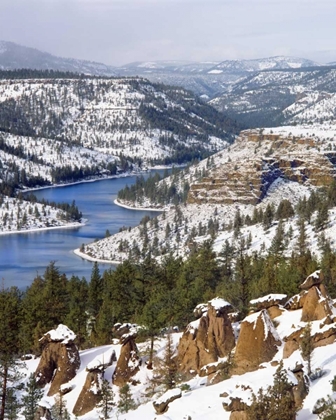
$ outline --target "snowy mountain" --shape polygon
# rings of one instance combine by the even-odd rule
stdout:
[[[10,163],[14,157],[19,170],[24,169],[28,177],[37,176],[48,182],[68,181],[94,175],[125,170],[143,165],[149,166],[159,164],[183,163],[209,154],[220,149],[232,139],[237,129],[236,124],[219,113],[210,106],[203,103],[193,94],[182,89],[155,85],[141,78],[97,79],[42,79],[0,80],[0,127],[1,133],[0,150],[3,169],[13,169]],[[57,172],[68,171],[68,177],[63,177]],[[2,180],[6,176],[2,172]]]
[[[0,70],[12,70],[26,68],[26,69],[49,70],[56,70],[66,72],[71,72],[89,75],[111,76],[115,76],[116,74],[115,68],[104,64],[85,60],[80,60],[69,58],[61,58],[42,51],[6,41],[0,41]]]
[[[309,59],[283,56],[277,56],[268,58],[245,60],[227,60],[220,63],[216,65],[208,71],[209,73],[220,72],[235,72],[239,73],[252,72],[257,72],[265,70],[295,69],[301,68],[313,67],[317,67],[321,65]]]
[[[246,77],[232,85],[227,92],[213,99],[210,103],[217,108],[249,127],[269,127],[279,125],[312,123],[335,119],[335,100],[336,88],[335,77],[336,71],[335,67],[320,67],[322,68],[265,71]]]

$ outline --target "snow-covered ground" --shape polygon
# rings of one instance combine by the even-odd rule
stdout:
[[[241,375],[236,375],[215,385],[207,384],[207,378],[198,376],[182,383],[189,385],[190,389],[182,392],[182,397],[170,403],[168,411],[159,417],[166,420],[186,420],[190,418],[194,420],[229,420],[230,414],[224,410],[222,404],[228,397],[220,397],[224,392],[228,396],[239,396],[242,400],[247,402],[251,401],[251,392],[257,393],[260,387],[265,389],[273,383],[273,376],[277,368],[276,363],[282,361],[283,345],[280,345],[274,358],[268,363],[263,363],[260,369]],[[321,369],[324,373],[323,377],[309,382],[309,393],[298,413],[297,420],[316,420],[319,416],[312,414],[314,405],[319,398],[324,398],[328,395],[334,395],[331,388],[331,382],[334,378],[336,371],[336,342],[326,346],[315,348],[312,357],[312,370]],[[156,394],[151,397],[145,395],[154,371],[147,369],[145,362],[148,356],[149,341],[137,345],[144,360],[139,371],[134,378],[138,385],[131,385],[131,390],[134,401],[140,405],[136,410],[121,414],[115,407],[109,418],[118,418],[124,420],[154,420],[157,416],[153,407],[153,401],[157,400],[160,394]],[[87,374],[86,367],[95,365],[105,361],[109,360],[113,350],[119,358],[121,345],[113,344],[80,351],[81,366],[75,378],[69,382],[73,390],[63,397],[67,408],[71,412],[82,388]],[[277,333],[281,340],[292,332],[305,325],[300,319],[302,310],[290,311],[284,310],[283,314],[275,319]],[[298,349],[288,359],[283,359],[284,367],[287,371],[289,380],[296,385],[296,379],[290,370],[294,369],[296,365],[302,363],[307,373],[307,363],[302,358],[301,354]],[[39,358],[25,361],[26,367],[22,370],[27,380],[30,373],[35,371],[39,362]],[[166,341],[165,336],[155,340],[155,351],[157,357],[162,357]],[[81,417],[84,420],[95,420],[99,418],[99,410],[96,409]],[[115,367],[115,363],[111,366],[106,368],[104,376],[110,383]],[[172,333],[173,346],[177,346],[182,333]],[[312,333],[320,329],[321,320],[312,322]],[[116,404],[119,398],[119,387],[112,385],[115,396]],[[55,397],[45,397],[42,400],[53,406]],[[45,392],[49,389],[47,385]],[[72,415],[72,419],[76,418]]]

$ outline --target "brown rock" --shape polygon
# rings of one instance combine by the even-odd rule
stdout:
[[[179,388],[175,388],[168,391],[164,394],[157,400],[153,402],[153,405],[155,410],[157,414],[161,414],[165,413],[168,409],[169,404],[173,401],[179,398],[181,398],[182,394],[182,392]]]
[[[293,387],[292,392],[293,390],[293,395],[295,406],[297,409],[301,408],[303,402],[309,391],[309,386],[307,381],[304,375],[303,368],[304,367],[300,364],[295,367],[292,371],[294,374],[298,382],[298,384],[294,386]]]
[[[231,412],[229,420],[248,420],[248,415],[246,411],[233,411],[235,412]]]
[[[76,416],[81,416],[89,412],[94,409],[101,399],[101,392],[100,387],[101,375],[101,371],[97,370],[88,372],[84,385],[79,396],[73,409],[73,414]]]
[[[39,406],[38,407],[34,415],[34,420],[52,420],[51,414],[49,409],[45,407]]]
[[[309,289],[303,304],[302,312],[301,321],[307,322],[316,320],[320,320],[332,314],[329,304],[328,299],[324,297],[318,287],[313,286]]]
[[[308,292],[305,290],[304,290],[299,294],[295,295],[291,298],[285,303],[284,308],[288,310],[297,310],[302,308],[304,304],[305,299]]]
[[[259,366],[262,363],[271,361],[277,351],[277,346],[281,344],[281,342],[270,318],[266,310],[262,310],[261,312],[250,315],[244,319],[241,324],[241,328],[236,347],[234,358],[234,362],[235,366],[232,373],[240,374],[251,371],[256,370]]]
[[[314,286],[316,286],[323,282],[323,277],[321,271],[319,270],[317,270],[306,278],[306,279],[300,286],[301,289],[307,290]]]
[[[223,402],[223,406],[224,410],[230,412],[234,412],[238,411],[238,412],[246,410],[248,407],[246,403],[242,401],[242,399],[238,397],[230,397],[230,402],[228,403]]]
[[[39,364],[35,373],[37,384],[42,387],[51,382],[51,384],[48,395],[51,396],[59,392],[61,385],[65,384],[74,378],[80,366],[80,359],[77,347],[72,340],[76,337],[73,332],[63,325],[59,325],[56,330],[52,330],[46,334],[44,336],[41,340],[44,346]],[[65,337],[63,333],[69,331],[69,335]]]
[[[267,311],[271,319],[273,320],[279,316],[284,312],[284,309],[279,307],[280,306],[272,306],[268,308],[267,307]]]
[[[200,373],[202,367],[218,361],[218,359],[229,355],[235,344],[235,339],[231,323],[228,316],[228,312],[233,307],[222,300],[223,305],[221,307],[220,300],[215,300],[208,302],[208,309],[199,320],[189,324],[179,343],[178,350],[178,358],[181,370],[187,372],[196,373]]]
[[[125,385],[139,370],[140,363],[140,359],[138,354],[138,350],[134,340],[134,336],[131,335],[127,336],[123,336],[122,339],[123,343],[118,361],[113,376],[113,383],[121,387]]]
[[[284,359],[290,357],[292,353],[300,348],[300,339],[301,335],[303,332],[304,328],[303,327],[296,330],[288,336],[284,337],[284,341],[283,356]]]

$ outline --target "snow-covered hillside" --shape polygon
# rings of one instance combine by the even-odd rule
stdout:
[[[262,139],[258,142],[258,132],[244,132],[230,148],[188,169],[181,179],[176,181],[175,185],[178,190],[187,181],[190,185],[187,204],[167,207],[163,214],[132,229],[127,229],[115,235],[85,246],[84,250],[75,252],[85,258],[107,261],[119,262],[129,257],[139,257],[149,251],[159,258],[171,252],[175,255],[188,255],[195,241],[200,243],[210,239],[214,239],[214,250],[220,252],[226,241],[235,242],[235,233],[232,228],[238,210],[243,217],[252,217],[256,210],[265,210],[270,203],[276,209],[281,200],[288,199],[294,207],[299,199],[304,197],[308,198],[322,180],[331,179],[334,175],[334,165],[328,160],[334,152],[336,138],[335,127],[331,126],[300,127],[275,128],[264,132]],[[241,234],[249,246],[249,252],[267,252],[276,232],[279,223],[275,222],[267,230],[259,223],[242,227]],[[291,233],[286,249],[289,256],[298,239],[298,216],[294,216],[284,222],[284,231]],[[319,256],[318,239],[321,233],[314,229],[314,215],[311,224],[306,225],[309,249]],[[324,231],[326,237],[331,240],[331,244],[335,247],[336,225],[336,208],[329,209],[329,221]],[[145,199],[134,204],[136,208],[150,207],[151,203]],[[282,162],[284,172],[280,172],[276,162],[278,157]],[[259,177],[257,168],[261,168]]]
[[[300,69],[288,71],[264,71],[245,78],[232,85],[228,92],[213,99],[210,103],[221,111],[226,112],[229,116],[237,118],[240,122],[253,127],[272,126],[290,124],[314,123],[324,121],[332,121],[335,117],[335,94],[336,90],[335,79],[335,67],[326,68]]]
[[[91,371],[106,364],[103,375],[114,392],[114,407],[110,407],[108,417],[102,417],[102,408],[96,408],[80,417],[84,420],[95,420],[99,418],[117,418],[125,420],[136,420],[140,419],[153,420],[157,417],[152,402],[160,402],[175,394],[182,395],[170,403],[167,411],[159,417],[168,420],[211,420],[230,419],[230,412],[224,410],[223,404],[235,398],[248,405],[252,404],[252,393],[257,394],[261,387],[265,392],[273,383],[275,373],[281,361],[289,383],[296,387],[299,380],[292,372],[300,368],[305,378],[300,379],[305,388],[301,394],[303,402],[297,413],[297,420],[316,420],[321,417],[313,413],[317,400],[333,394],[331,384],[334,380],[336,369],[336,343],[332,340],[323,345],[322,341],[317,344],[311,355],[311,369],[313,373],[308,380],[308,363],[303,358],[299,348],[286,354],[286,343],[292,335],[306,327],[307,323],[302,321],[302,316],[305,309],[285,309],[283,305],[277,305],[280,314],[272,319],[263,311],[269,325],[265,326],[264,340],[266,340],[268,328],[278,339],[272,360],[261,363],[258,369],[238,375],[236,374],[215,384],[211,384],[211,376],[192,375],[179,382],[176,389],[171,390],[163,395],[153,380],[157,372],[155,366],[153,370],[147,369],[148,352],[150,343],[146,341],[137,345],[142,362],[138,371],[132,378],[130,386],[130,395],[137,408],[122,412],[119,405],[121,388],[114,384],[112,378],[116,369],[116,364],[108,362],[114,354],[117,360],[121,353],[121,346],[116,339],[116,344],[112,344],[80,351],[80,366],[75,377],[60,387],[67,390],[62,397],[63,408],[67,409],[71,419],[75,418],[72,412],[83,387]],[[334,336],[334,323],[326,324],[326,318],[310,322],[311,334],[321,340],[322,334]],[[25,361],[25,367],[20,368],[24,378],[23,383],[27,382],[30,373],[35,373],[40,362],[40,357]],[[154,347],[157,361],[164,358],[164,354],[167,343],[167,337],[156,338]],[[47,385],[44,389],[44,396],[39,405],[51,409],[57,398],[46,396],[51,386]],[[182,333],[172,333],[170,337],[172,350],[176,357]],[[242,324],[236,322],[231,325],[236,332],[236,348],[232,355],[238,352],[240,330]],[[49,332],[53,340],[62,340],[63,336],[59,338],[57,331],[69,330],[64,326],[60,326],[55,330]],[[244,319],[245,323],[253,323],[261,313],[257,311]],[[278,295],[268,295],[269,300],[278,300]],[[197,328],[199,320],[189,324]],[[252,304],[265,302],[265,299],[260,299]],[[329,318],[335,317],[335,307]],[[215,299],[216,302],[223,302],[223,299]],[[334,301],[329,301],[329,305],[334,305]],[[176,392],[181,386],[182,392]],[[24,390],[19,394],[24,397]],[[70,340],[67,334],[64,339]],[[76,336],[72,332],[71,339]],[[23,419],[20,414],[17,419]],[[99,391],[99,384],[95,392]]]
[[[122,158],[141,163],[149,164],[155,161],[167,161],[178,163],[221,148],[230,139],[237,129],[235,123],[217,113],[209,106],[202,103],[192,94],[180,89],[157,86],[139,78],[125,79],[46,79],[1,80],[0,85],[0,128],[6,132],[10,132],[13,136],[3,135],[4,143],[9,146],[21,144],[26,151],[34,141],[37,146],[43,142],[48,150],[52,147],[60,153],[60,141],[67,152],[69,146],[75,147],[72,157],[75,161],[79,151],[78,146],[97,151],[95,157],[99,162]],[[53,156],[51,160],[46,159],[46,165],[63,166],[67,163],[57,162]],[[88,155],[87,160],[91,159],[93,153],[83,149],[80,155]],[[46,158],[44,150],[35,158]],[[77,164],[90,164],[80,160]],[[1,147],[5,151],[5,145]]]

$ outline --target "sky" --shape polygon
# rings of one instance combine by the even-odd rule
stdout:
[[[221,61],[229,59],[244,59],[259,58],[280,55],[288,55],[312,59],[321,63],[336,61],[336,30],[335,26],[336,0],[1,0],[0,11],[0,40],[15,42],[60,56],[91,60],[117,66],[136,61],[176,60],[197,61]]]

